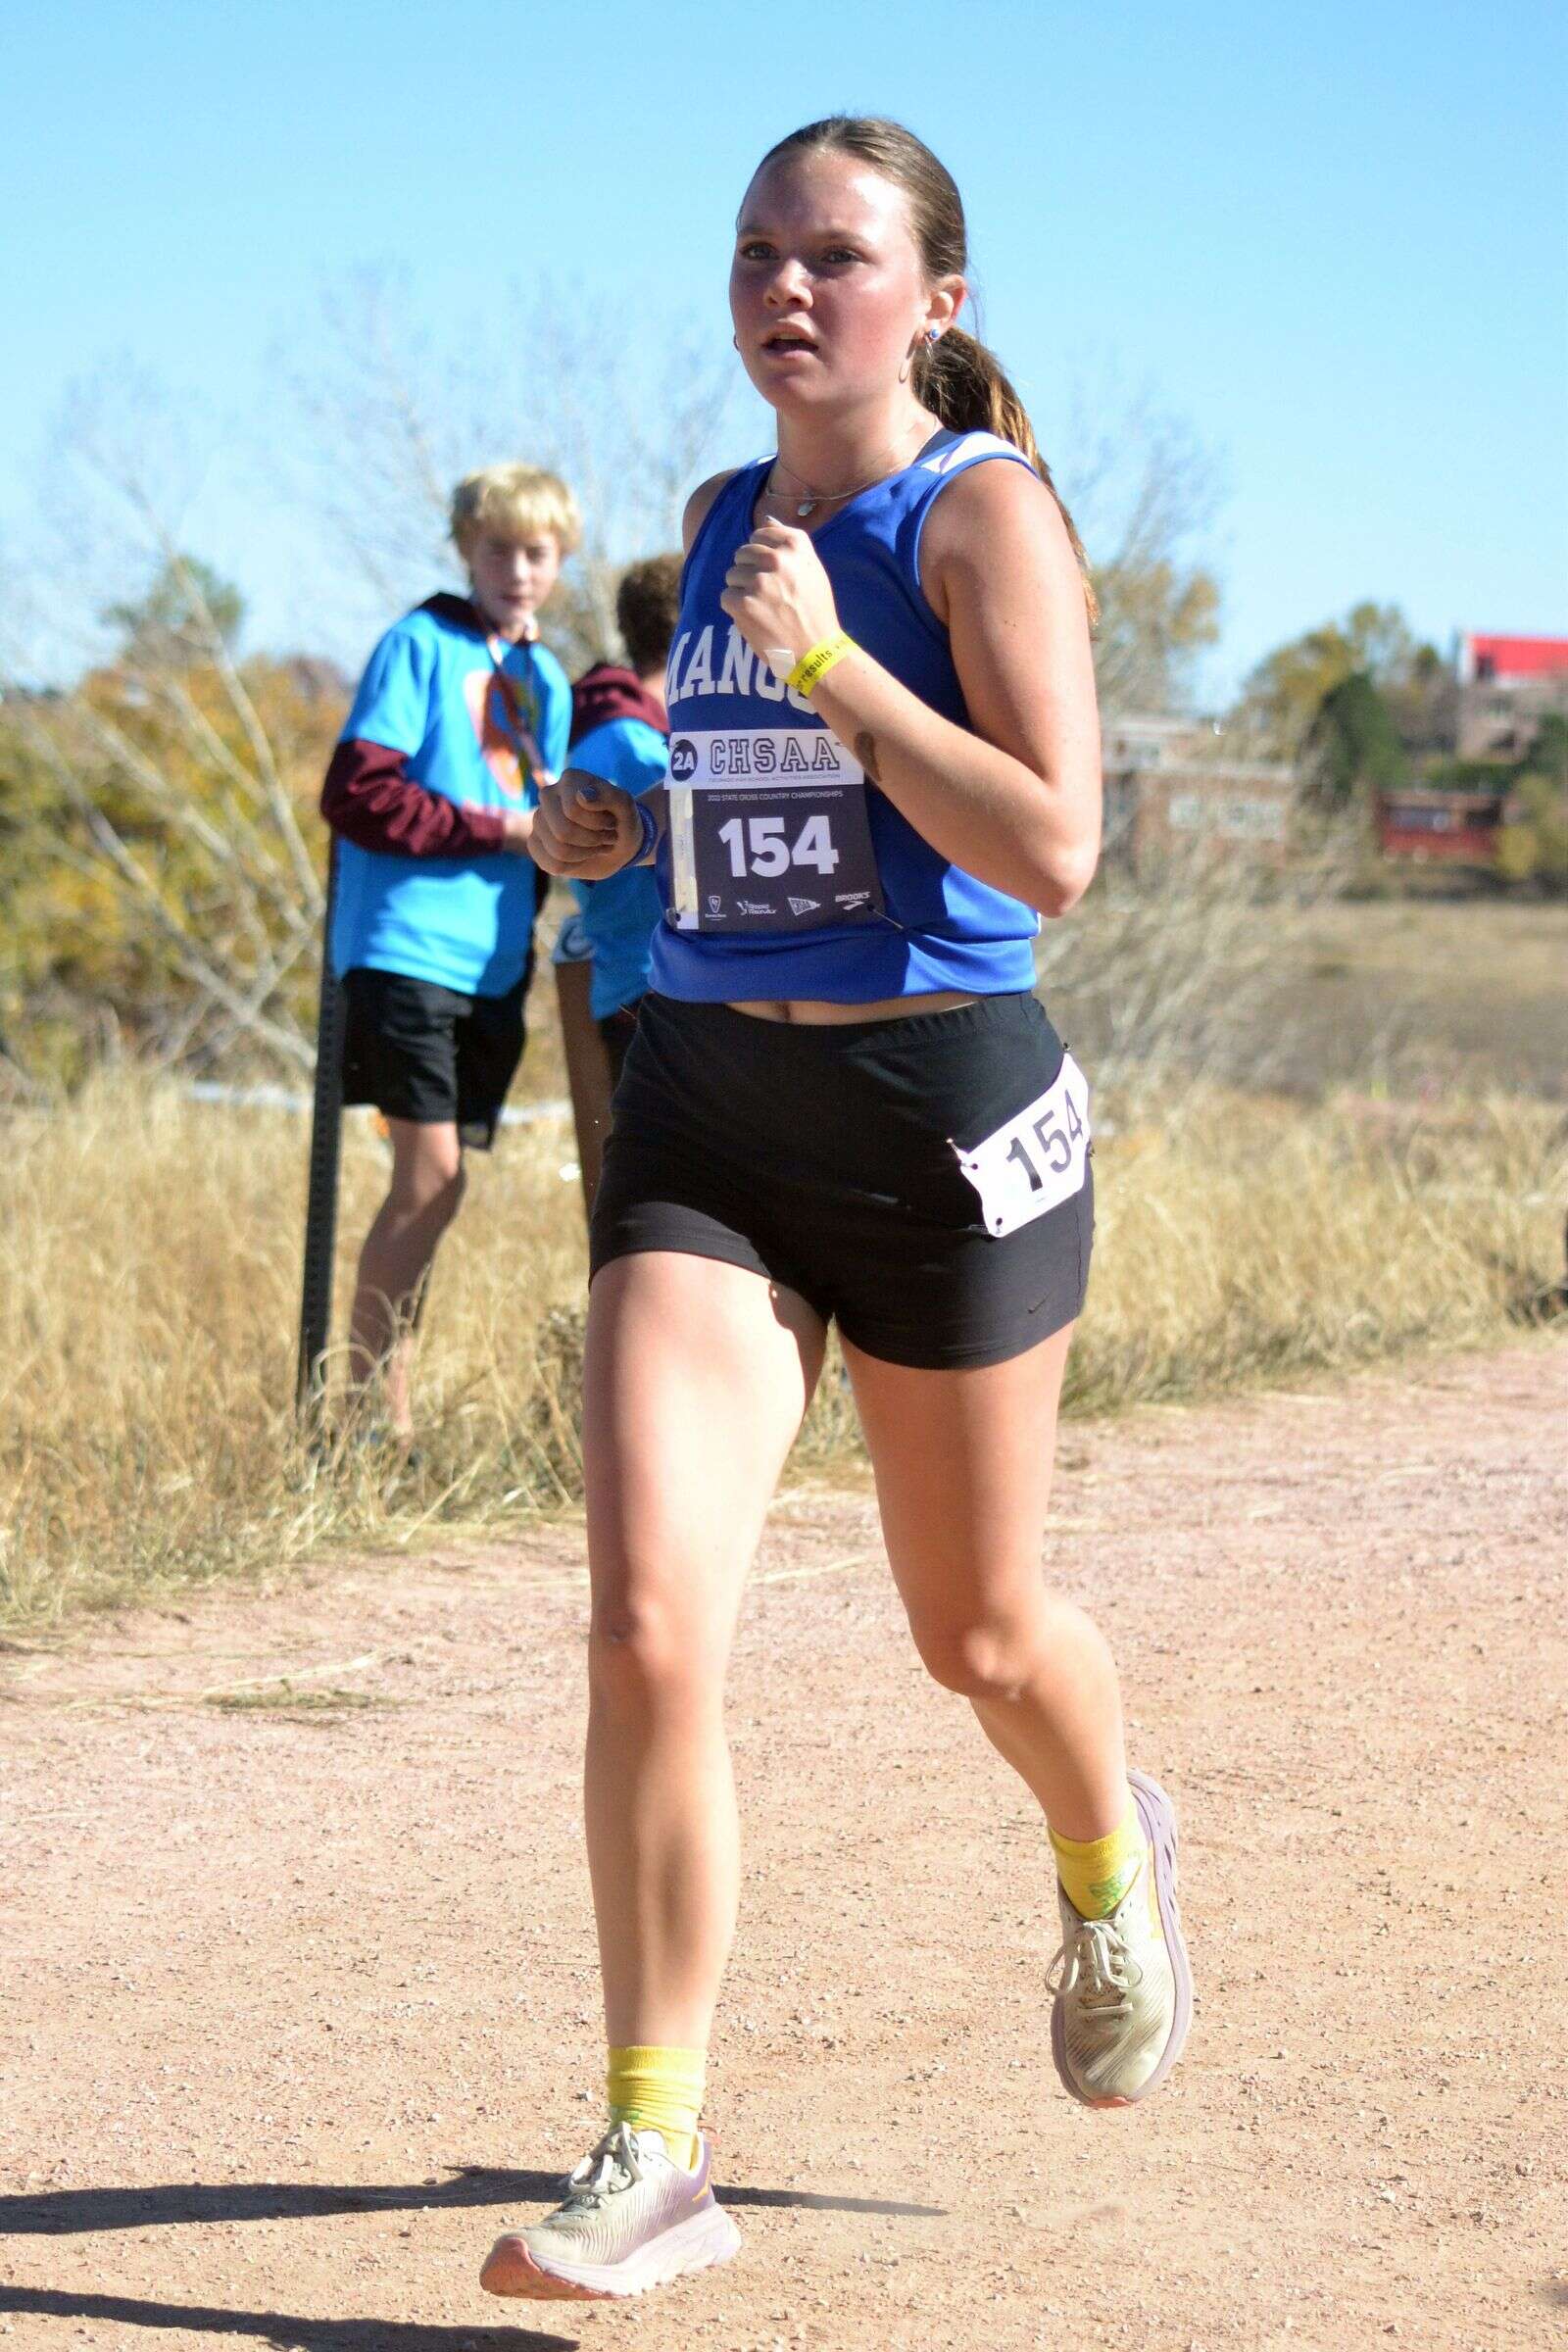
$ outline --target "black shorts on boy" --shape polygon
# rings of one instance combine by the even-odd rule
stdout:
[[[514,987],[501,996],[471,996],[406,975],[366,967],[350,969],[342,980],[346,1008],[343,1061],[344,1105],[372,1103],[384,1116],[421,1124],[455,1124],[465,1148],[489,1150],[525,1043],[524,1002],[533,966],[528,966]]]

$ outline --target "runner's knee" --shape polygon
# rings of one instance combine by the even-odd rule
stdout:
[[[589,1648],[590,1686],[595,1698],[619,1710],[635,1711],[699,1704],[717,1695],[722,1670],[702,1631],[692,1623],[689,1613],[650,1596],[597,1604],[591,1619]]]
[[[1035,1627],[1018,1617],[1001,1612],[968,1615],[911,1616],[911,1628],[919,1655],[934,1680],[945,1689],[974,1700],[1014,1698],[1033,1678],[1039,1653]]]

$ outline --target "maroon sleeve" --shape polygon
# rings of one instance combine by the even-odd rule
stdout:
[[[427,790],[408,775],[406,755],[362,738],[341,740],[333,753],[320,797],[320,812],[333,831],[364,849],[416,858],[491,854],[504,848],[505,814],[503,810],[462,806]]]

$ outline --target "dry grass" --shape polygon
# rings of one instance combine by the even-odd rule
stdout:
[[[300,1446],[291,1412],[305,1139],[297,1120],[189,1106],[169,1090],[123,1076],[93,1088],[67,1112],[9,1122],[0,1202],[0,1622],[40,1629],[80,1608],[158,1596],[227,1574],[269,1575],[331,1544],[417,1545],[443,1524],[491,1529],[575,1503],[583,1257],[577,1186],[564,1171],[568,1132],[547,1124],[510,1133],[493,1165],[477,1167],[464,1216],[437,1269],[420,1380],[421,1466],[400,1472],[382,1449],[347,1444],[318,1460]],[[1300,1105],[1188,1087],[1153,1104],[1140,1086],[1135,1127],[1114,1132],[1115,1102],[1100,1102],[1100,1239],[1092,1297],[1070,1366],[1068,1410],[1093,1412],[1366,1362],[1411,1347],[1480,1345],[1503,1337],[1561,1274],[1562,1143],[1555,1113],[1522,1102],[1448,1105],[1429,1115]],[[356,1243],[381,1189],[385,1160],[367,1120],[353,1119],[346,1139],[343,1234]],[[831,1373],[801,1444],[805,1462],[841,1458],[856,1437],[841,1380]]]
[[[1568,1028],[1563,1014],[1568,971],[1568,904],[1521,903],[1488,896],[1405,896],[1378,900],[1325,899],[1288,913],[1268,905],[1246,909],[1234,958],[1222,955],[1211,970],[1216,991],[1233,996],[1238,964],[1245,987],[1233,1032],[1204,1067],[1254,1082],[1261,1065],[1272,1082],[1313,1094],[1338,1083],[1408,1097],[1499,1090],[1568,1104]],[[1246,956],[1261,942],[1267,949],[1267,972],[1248,974]]]
[[[1568,967],[1568,905],[1524,903],[1477,893],[1433,896],[1435,885],[1381,898],[1357,895],[1366,878],[1353,842],[1333,834],[1294,861],[1289,873],[1239,882],[1235,869],[1195,853],[1137,882],[1113,864],[1068,922],[1046,925],[1038,950],[1044,995],[1085,1069],[1120,1089],[1167,1086],[1188,1071],[1252,1090],[1276,1089],[1315,1099],[1339,1085],[1409,1098],[1505,1093],[1568,1103],[1568,1036],[1562,1015]]]

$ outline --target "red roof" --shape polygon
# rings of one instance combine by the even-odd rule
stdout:
[[[1470,633],[1464,640],[1472,667],[1484,658],[1489,658],[1493,677],[1519,677],[1568,672],[1568,638]]]

